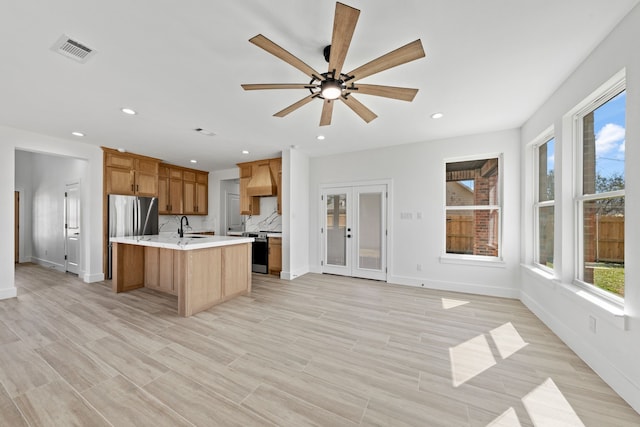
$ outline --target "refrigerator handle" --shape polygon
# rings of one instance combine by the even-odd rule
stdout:
[[[141,223],[141,214],[140,216],[141,210],[141,206],[140,199],[136,197],[135,204],[135,233],[136,237],[141,235],[140,230],[141,226],[140,221]]]

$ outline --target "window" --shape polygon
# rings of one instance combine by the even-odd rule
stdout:
[[[535,262],[540,265],[546,268],[552,269],[554,262],[554,231],[555,201],[555,176],[554,172],[555,158],[555,138],[548,136],[542,140],[546,141],[535,148],[537,152],[536,161],[536,167],[537,177],[535,182],[537,187],[536,198],[534,205],[535,225],[535,239],[536,243],[535,254]]]
[[[492,257],[500,257],[501,214],[500,191],[500,167],[499,157],[446,163],[446,253]]]
[[[576,124],[579,152],[580,175],[577,181],[576,202],[578,217],[579,240],[578,245],[578,281],[586,286],[615,299],[624,298],[624,236],[625,214],[625,133],[626,94],[623,80],[576,116]]]

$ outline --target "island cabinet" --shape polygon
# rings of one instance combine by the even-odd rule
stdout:
[[[143,156],[125,153],[121,153],[115,150],[107,149],[103,147],[104,153],[105,190],[107,194],[133,195],[154,197],[158,196],[158,172],[160,160]]]
[[[153,236],[150,241],[135,240],[135,238],[112,238],[114,267],[113,271],[112,288],[114,292],[123,292],[144,287],[178,296],[178,314],[187,317],[235,297],[251,291],[251,239],[212,236],[200,239],[182,239],[183,244],[162,244],[154,246]]]

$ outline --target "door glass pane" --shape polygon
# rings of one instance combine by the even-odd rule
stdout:
[[[382,228],[382,193],[360,193],[358,210],[359,212],[358,256],[358,268],[381,270]]]
[[[327,264],[345,266],[346,264],[346,209],[347,205],[346,194],[329,194],[327,198],[326,212],[327,216]]]

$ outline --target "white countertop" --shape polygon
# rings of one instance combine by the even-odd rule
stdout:
[[[155,247],[178,250],[192,250],[231,245],[247,243],[252,243],[255,238],[245,237],[223,236],[214,236],[191,234],[181,238],[174,234],[163,234],[161,235],[129,236],[130,237],[114,237],[110,238],[110,242]]]

